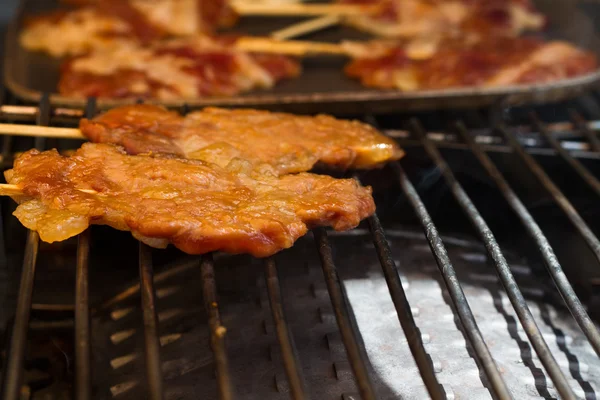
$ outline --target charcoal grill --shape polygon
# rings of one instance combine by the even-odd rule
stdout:
[[[410,229],[384,229],[377,215],[368,219],[365,228],[342,234],[318,229],[280,256],[249,262],[263,264],[264,276],[251,275],[257,265],[238,265],[231,273],[252,276],[243,284],[259,288],[258,308],[271,314],[263,322],[261,334],[277,339],[278,348],[270,347],[271,366],[265,370],[268,393],[254,394],[257,383],[239,371],[260,373],[261,363],[243,367],[235,364],[249,347],[238,343],[264,343],[250,328],[239,328],[258,312],[248,297],[228,308],[232,329],[220,314],[218,285],[221,263],[235,263],[237,258],[212,255],[189,259],[154,276],[153,260],[158,255],[139,243],[139,282],[98,305],[91,304],[89,269],[92,238],[89,231],[77,238],[74,303],[60,309],[74,312],[72,322],[75,360],[72,399],[105,398],[95,387],[94,371],[103,370],[91,358],[99,336],[110,330],[113,345],[129,338],[139,327],[124,329],[118,320],[133,309],[120,304],[140,296],[143,337],[140,362],[135,364],[136,353],[125,345],[126,355],[110,359],[115,370],[126,364],[144,365],[145,379],[137,379],[131,369],[105,393],[115,398],[130,396],[153,399],[184,398],[252,399],[257,398],[329,399],[460,398],[594,398],[600,394],[600,334],[566,275],[576,265],[562,265],[542,228],[490,156],[501,153],[541,184],[597,260],[577,260],[596,268],[600,257],[600,242],[590,225],[541,164],[539,156],[559,162],[561,170],[571,169],[591,191],[600,195],[600,183],[592,171],[600,160],[599,121],[583,119],[600,109],[592,94],[581,101],[583,112],[571,110],[570,120],[544,123],[538,111],[527,114],[527,124],[512,124],[502,109],[487,110],[491,128],[470,129],[460,120],[441,132],[428,131],[421,123],[427,119],[411,117],[405,130],[397,129],[400,117],[384,118],[365,116],[366,121],[379,125],[411,152],[423,152],[423,158],[439,173],[460,210],[471,223],[481,242],[441,236],[419,194],[407,160],[390,165],[388,186],[400,191],[425,233],[425,237]],[[491,229],[441,152],[447,149],[475,158],[487,178],[495,184],[520,226],[531,239],[573,320],[567,321],[559,308],[534,301],[522,278],[534,286],[545,278],[527,266],[519,266],[520,257],[502,250]],[[204,360],[175,374],[175,380],[186,374],[213,387],[166,389],[164,384],[173,362],[162,359],[164,342],[187,339],[161,336],[157,285],[176,274],[195,273],[207,323],[206,346],[193,356]],[[36,267],[41,255],[39,236],[28,231],[17,298],[3,369],[2,399],[32,398],[22,390],[31,309],[53,309],[47,305],[33,303]],[[36,106],[5,101],[0,108],[2,122],[36,123],[40,125],[75,124],[79,117],[95,115],[95,101],[89,100],[86,109],[52,108],[47,94]],[[327,334],[305,323],[310,320],[303,305],[307,298],[321,300],[316,309],[317,320],[333,330]],[[325,342],[332,358],[324,359],[297,332],[308,332]],[[4,168],[10,167],[18,138],[5,136],[2,158]],[[531,381],[516,379],[524,364],[532,375]],[[326,373],[319,381],[310,368],[324,364]],[[34,146],[41,149],[48,146],[46,138],[36,138]],[[354,263],[351,275],[338,260]],[[556,312],[564,317],[556,327],[551,321]],[[199,378],[200,370],[207,367],[215,372]],[[455,115],[443,114],[441,121],[456,121]],[[495,273],[504,291],[481,288],[496,287]],[[420,252],[428,264],[409,254]],[[298,296],[300,284],[310,288]],[[369,183],[368,174],[355,177]],[[589,279],[591,290],[600,280]],[[510,351],[508,344],[516,345],[517,354]],[[359,280],[347,279],[358,271]],[[453,265],[461,265],[459,275]]]

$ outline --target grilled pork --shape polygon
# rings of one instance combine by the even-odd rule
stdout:
[[[252,90],[272,88],[276,83],[284,79],[297,77],[301,71],[301,65],[292,58],[276,54],[263,54],[249,53],[236,49],[234,43],[238,37],[232,36],[211,37],[204,35],[197,35],[192,37],[158,41],[146,46],[126,40],[115,41],[112,46],[95,50],[65,62],[62,69],[58,89],[61,94],[68,97],[127,98],[149,98],[162,100],[191,99],[215,96],[230,96]]]
[[[407,91],[453,88],[460,87],[497,87],[524,84],[546,83],[591,73],[597,68],[597,60],[594,54],[563,41],[544,41],[536,38],[523,37],[519,38],[491,38],[471,44],[460,41],[449,41],[416,56],[412,54],[410,46],[393,44],[386,42],[375,42],[371,44],[376,51],[375,58],[366,51],[347,65],[345,71],[350,76],[359,79],[366,86]]]
[[[369,125],[355,121],[346,121],[323,115],[313,117],[246,109],[231,110],[216,108],[207,108],[201,111],[191,113],[184,117],[176,113],[155,105],[136,105],[115,108],[91,120],[83,119],[79,125],[82,133],[94,142],[119,144],[132,154],[151,152],[176,154],[183,157],[208,161],[224,167],[234,159],[241,158],[257,164],[269,164],[274,170],[275,174],[280,175],[310,170],[318,162],[341,168],[371,168],[402,157],[403,152],[393,140],[383,135]]]
[[[265,257],[289,247],[311,227],[330,226],[337,230],[351,229],[376,210],[370,188],[361,186],[353,179],[340,180],[331,177],[304,173],[279,177],[250,168],[241,159],[224,168],[203,161],[182,159],[165,155],[129,155],[114,145],[86,143],[73,156],[60,156],[56,150],[42,152],[31,150],[18,157],[13,168],[5,173],[7,182],[17,186],[21,193],[15,196],[14,191],[1,193],[11,195],[19,204],[14,214],[24,226],[38,232],[42,240],[48,242],[61,241],[81,233],[91,224],[101,224],[132,232],[133,236],[153,247],[165,247],[170,243],[187,253],[198,254],[219,250],[232,253],[249,253],[258,257]]]

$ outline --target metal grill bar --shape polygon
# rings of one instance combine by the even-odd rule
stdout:
[[[50,98],[49,93],[43,94],[39,104],[39,113],[36,119],[37,125],[45,126],[49,126],[50,122],[51,109]],[[34,147],[39,150],[44,149],[47,139],[46,137],[36,137],[34,140]]]
[[[88,266],[90,233],[89,229],[79,235],[78,242],[76,273],[75,308],[75,391],[77,400],[91,400],[91,373],[90,324]]]
[[[5,367],[6,371],[4,382],[3,400],[17,400],[21,398],[21,390],[25,352],[33,291],[36,261],[38,252],[39,242],[39,237],[37,232],[29,231],[26,246],[21,278],[18,295],[18,300],[10,344],[8,351],[7,362]]]
[[[357,339],[357,334],[351,322],[349,315],[349,308],[344,291],[343,287],[340,282],[336,267],[333,260],[332,250],[327,237],[326,231],[322,228],[318,228],[313,231],[317,247],[320,257],[328,291],[341,335],[354,375],[356,379],[360,394],[363,400],[375,400],[376,398],[372,383],[368,374],[367,367],[360,350]]]
[[[75,299],[74,305],[75,317],[75,391],[77,400],[90,400],[92,387],[91,376],[91,344],[90,321],[89,288],[89,260],[90,238],[90,227],[84,232],[78,236]],[[86,108],[86,117],[92,117],[96,112],[96,103],[94,99],[89,99]]]
[[[285,317],[276,263],[273,257],[269,257],[264,261],[265,269],[265,277],[269,300],[277,335],[281,350],[285,370],[289,385],[290,385],[291,395],[294,400],[307,399],[304,382],[300,373],[301,370],[298,358]]]
[[[587,122],[579,113],[574,110],[570,110],[570,116],[578,130],[584,135],[585,135],[589,142],[592,149],[597,152],[600,152],[600,140],[595,133],[590,128]]]
[[[467,150],[469,149],[467,145],[461,142],[454,142],[452,137],[440,137],[429,135],[427,136],[436,143],[439,148],[443,148],[461,150]],[[514,152],[511,147],[503,144],[482,144],[488,142],[487,137],[476,137],[476,141],[481,144],[483,149],[488,152],[492,152],[510,154]],[[550,148],[542,147],[530,147],[528,146],[524,148],[526,152],[532,155],[547,156],[556,156],[556,151]],[[571,156],[578,158],[587,158],[596,160],[600,160],[599,153],[593,151],[581,150],[571,150]],[[420,141],[412,139],[400,139],[399,142],[405,149],[411,147],[421,147]],[[577,142],[562,141],[564,145],[571,145]]]
[[[412,131],[420,138],[427,153],[434,161],[443,174],[454,196],[480,235],[488,252],[492,258],[500,279],[526,333],[538,356],[563,399],[576,399],[574,394],[543,337],[519,288],[501,251],[499,246],[487,224],[458,181],[436,147],[426,136],[418,121],[412,119],[411,124]]]
[[[163,389],[162,374],[160,358],[160,347],[156,306],[156,297],[153,279],[153,270],[151,249],[146,245],[140,242],[139,247],[139,263],[141,302],[143,314],[145,349],[145,359],[148,390],[148,398],[152,400],[163,400]]]
[[[533,111],[530,115],[533,124],[540,133],[557,152],[580,176],[586,183],[589,186],[593,189],[596,194],[600,196],[600,181],[583,166],[580,161],[571,156],[569,152],[561,146],[557,139],[552,136],[545,127],[545,125]]]
[[[208,321],[210,332],[212,350],[215,358],[219,397],[220,400],[231,400],[234,396],[232,387],[224,338],[226,333],[226,329],[221,323],[217,300],[217,294],[213,259],[211,254],[202,256],[201,267],[201,275],[203,286],[203,295],[205,308],[208,316]]]
[[[2,400],[16,400],[20,398],[20,394],[22,382],[25,351],[31,309],[36,263],[39,245],[39,236],[36,232],[28,231],[20,285],[18,295],[14,322],[5,370],[3,395]],[[46,93],[40,100],[36,122],[39,126],[48,126],[50,119],[51,110],[49,97]],[[35,141],[35,147],[41,150],[45,142],[45,137]]]
[[[5,168],[9,168],[12,164],[12,155],[10,150],[12,146],[12,136],[8,135],[3,137],[3,140],[1,156],[1,164],[3,171]]]
[[[106,310],[119,303],[136,295],[140,290],[140,284],[136,283],[128,287],[119,293],[107,300],[97,307],[98,310]],[[161,272],[154,276],[154,283],[160,283],[176,275],[198,267],[196,262],[186,262],[184,263]]]
[[[397,175],[403,191],[409,200],[423,227],[431,249],[441,273],[453,304],[457,312],[466,335],[474,351],[478,363],[485,373],[493,393],[497,399],[513,399],[483,338],[457,276],[442,240],[426,208],[400,164],[394,162],[393,167]]]
[[[1,154],[0,165],[4,169],[10,167],[10,152],[12,141],[12,136],[8,135],[3,137],[3,145]],[[6,107],[4,103],[6,98],[6,91],[4,88],[0,88],[0,111]],[[37,107],[33,107],[36,108],[37,113]]]
[[[524,150],[515,137],[503,128],[498,129],[505,137],[507,141],[513,149],[516,154],[520,157],[530,170],[540,181],[544,187],[552,196],[565,213],[582,236],[585,241],[596,257],[600,262],[600,241],[567,198],[545,172],[536,160]]]
[[[536,243],[544,259],[546,266],[567,306],[575,319],[591,343],[596,353],[600,356],[600,333],[588,315],[569,282],[550,244],[537,223],[489,157],[471,137],[462,123],[457,123],[458,131],[470,147],[475,155],[499,188],[506,200],[522,222],[530,236]]]
[[[411,352],[430,395],[434,400],[446,398],[443,388],[439,383],[435,375],[435,371],[430,358],[425,349],[420,332],[415,322],[407,299],[401,281],[396,264],[392,256],[391,251],[384,232],[377,215],[373,215],[368,221],[373,240],[384,274],[390,293],[396,309],[399,320],[408,342]]]

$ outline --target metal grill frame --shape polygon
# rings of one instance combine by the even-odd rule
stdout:
[[[480,235],[515,311],[536,353],[562,398],[575,399],[573,392],[542,336],[493,234],[442,156],[437,146],[416,120],[412,120],[409,130],[442,173],[455,198]],[[472,346],[474,358],[487,379],[487,387],[495,399],[512,399],[511,394],[483,338],[442,240],[424,204],[400,162],[391,165],[403,193],[409,201],[423,228],[466,340]],[[455,129],[462,142],[455,145],[472,152],[493,180],[540,250],[549,273],[572,315],[590,342],[596,354],[600,356],[600,334],[575,293],[542,230],[486,153],[488,149],[480,144],[462,123],[458,122]],[[437,380],[432,362],[425,349],[402,284],[401,278],[379,218],[375,215],[367,220],[376,250],[400,324],[429,394],[434,400],[447,398],[443,388]],[[375,400],[376,396],[358,339],[359,335],[350,318],[350,308],[332,256],[332,247],[325,229],[313,230],[314,238],[337,323],[362,400]],[[100,308],[105,309],[140,290],[144,325],[145,360],[147,380],[147,399],[164,399],[154,284],[177,272],[169,270],[154,278],[150,248],[140,242],[139,249],[140,283],[102,304]],[[2,398],[6,400],[18,400],[20,393],[39,242],[38,234],[30,231],[28,235],[15,315],[3,377]],[[75,270],[76,286],[74,303],[75,319],[75,352],[76,358],[75,395],[78,400],[91,399],[92,390],[89,285],[88,273],[90,236],[89,230],[79,235]],[[198,264],[215,363],[219,400],[231,400],[237,398],[232,382],[224,337],[227,331],[220,321],[217,290],[212,254],[201,256]],[[267,292],[292,400],[308,399],[306,385],[292,335],[286,320],[275,258],[266,258],[264,263]],[[565,196],[532,156],[536,151],[522,146],[515,135],[507,127],[498,127],[510,149],[529,169],[549,192],[600,261],[600,242]],[[51,119],[91,117],[97,113],[95,99],[89,100],[85,111],[63,108],[51,109],[47,94],[36,107],[0,104],[0,114],[28,122],[34,114],[38,125],[48,126]],[[562,159],[571,166],[593,190],[600,195],[600,182],[567,151],[538,117],[532,113],[532,124]],[[582,116],[572,110],[572,124],[587,140],[591,151],[600,152],[600,141]],[[11,136],[4,136],[3,165],[10,159]],[[45,146],[45,138],[36,138],[35,147],[42,150]],[[183,107],[181,112],[186,113],[189,107]],[[6,98],[2,90],[0,101]],[[389,132],[396,137],[398,132]]]

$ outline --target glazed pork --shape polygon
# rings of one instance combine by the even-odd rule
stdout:
[[[173,36],[187,36],[210,33],[220,26],[230,26],[235,20],[235,16],[227,2],[220,0],[103,0],[90,2],[85,6],[70,10],[61,10],[30,18],[20,37],[20,43],[29,50],[45,52],[55,57],[84,54],[90,51],[118,46],[120,41],[145,44],[157,39]]]
[[[410,39],[421,38],[461,38],[465,40],[472,40],[483,37],[498,36],[517,36],[523,32],[541,30],[545,25],[545,18],[533,6],[530,0],[339,0],[338,3],[379,6],[379,10],[375,13],[349,17],[347,22],[356,28],[381,37]]]
[[[375,211],[370,187],[363,187],[354,179],[335,179],[331,177],[306,173],[279,177],[252,169],[241,159],[224,168],[203,161],[182,159],[166,155],[128,155],[120,148],[113,145],[86,143],[73,156],[62,156],[55,150],[43,152],[31,150],[18,157],[12,169],[5,172],[6,181],[19,191],[0,189],[0,194],[11,195],[19,204],[14,214],[25,227],[38,232],[42,240],[48,242],[61,241],[81,233],[91,224],[108,225],[116,229],[132,232],[133,236],[151,246],[161,248],[171,244],[189,254],[200,254],[217,250],[233,253],[248,253],[258,257],[265,257],[289,247],[311,227],[330,226],[339,231],[352,228]]]
[[[222,96],[231,96],[252,90],[269,89],[282,80],[297,77],[301,71],[301,66],[295,59],[277,54],[249,53],[235,48],[236,36],[220,36],[196,35],[191,37],[157,41],[145,46],[126,40],[122,40],[110,47],[97,49],[66,61],[63,65],[58,86],[59,93],[68,97],[81,98],[94,97],[106,99],[129,98],[139,99],[178,100]]]
[[[339,120],[325,114],[313,117],[246,109],[231,110],[216,108],[207,108],[184,116],[155,105],[133,105],[113,109],[91,120],[83,119],[80,124],[81,132],[93,142],[117,144],[124,147],[128,153],[135,154],[151,152],[172,154],[188,158],[204,160],[224,167],[237,158],[248,160],[257,165],[268,164],[276,175],[308,171],[318,162],[340,168],[372,168],[402,157],[404,153],[393,140],[385,136],[369,125],[356,121]]]
[[[546,41],[536,38],[527,37],[511,38],[490,38],[468,45],[462,41],[446,41],[426,52],[416,51],[409,46],[382,41],[376,41],[363,48],[358,47],[363,53],[348,64],[345,70],[346,74],[361,81],[364,86],[407,91],[431,90],[466,87],[497,87],[524,84],[546,83],[583,75],[593,72],[597,67],[597,59],[594,54],[563,41]]]

